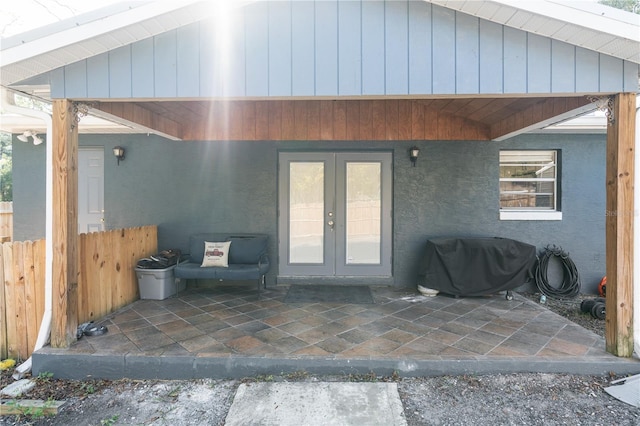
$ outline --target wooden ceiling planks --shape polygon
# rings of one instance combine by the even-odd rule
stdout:
[[[116,116],[185,140],[428,140],[489,140],[551,118],[587,104],[586,97],[558,98],[481,98],[444,99],[286,100],[255,100],[205,101],[201,100],[109,102],[99,103],[97,108]]]

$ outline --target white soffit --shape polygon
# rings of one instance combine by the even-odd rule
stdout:
[[[179,1],[161,0],[159,1],[139,1],[120,4],[118,9],[106,8],[21,34],[3,39],[0,54],[0,63],[1,67],[0,84],[7,86],[12,84],[86,58],[106,52],[115,48],[196,22],[213,13],[215,9],[210,3],[199,0],[185,0]]]
[[[0,113],[0,131],[9,133],[18,134],[22,133],[27,130],[34,131],[38,134],[44,134],[47,130],[44,121],[31,117],[12,113]],[[91,115],[87,115],[79,122],[78,130],[80,134],[95,133],[105,134],[120,133],[130,134],[133,133],[147,133],[146,131],[96,117]]]
[[[431,3],[504,25],[561,41],[632,62],[640,64],[640,15],[635,14],[587,1],[538,0],[534,1],[512,0],[467,1],[457,0],[424,0]]]

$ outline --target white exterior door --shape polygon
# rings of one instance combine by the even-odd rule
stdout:
[[[86,233],[104,231],[104,149],[101,147],[91,147],[89,148],[79,148],[78,155],[79,159],[78,176],[78,233]]]

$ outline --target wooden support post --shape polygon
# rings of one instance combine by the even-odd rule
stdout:
[[[635,112],[636,96],[632,93],[623,93],[615,96],[610,107],[611,119],[607,127],[606,200],[606,274],[607,278],[606,297],[606,325],[605,330],[606,350],[615,355],[623,357],[631,357],[633,352],[633,249],[634,195],[634,162]]]
[[[77,295],[78,277],[77,254],[78,236],[77,232],[78,204],[78,172],[77,168],[78,154],[78,133],[76,117],[73,103],[68,100],[53,100],[53,140],[46,143],[52,143],[53,159],[53,219],[53,250],[52,283],[53,287],[52,304],[51,347],[60,348],[67,347],[76,340],[77,321]]]

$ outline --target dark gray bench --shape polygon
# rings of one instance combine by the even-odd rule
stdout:
[[[230,233],[201,233],[192,235],[189,239],[189,252],[187,260],[178,263],[174,271],[176,278],[197,280],[202,279],[236,280],[247,281],[256,280],[259,292],[261,283],[266,289],[265,274],[271,269],[267,253],[268,243],[268,236],[264,234]],[[205,242],[225,242],[230,241],[228,257],[228,267],[222,267],[218,266],[206,267],[201,266],[204,258]]]

